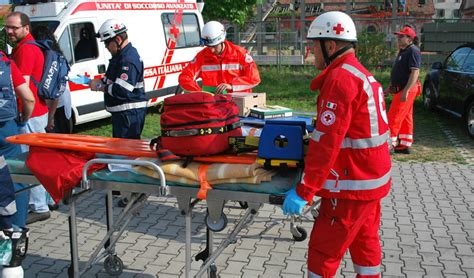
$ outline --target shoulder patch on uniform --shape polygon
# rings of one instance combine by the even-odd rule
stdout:
[[[122,73],[120,76],[120,79],[124,80],[128,80],[128,75],[126,73]]]
[[[334,112],[330,110],[325,110],[321,115],[321,123],[326,126],[330,126],[330,125],[334,124],[335,120],[336,120],[336,116]]]
[[[250,54],[246,53],[245,56],[245,61],[246,63],[250,63],[253,62],[253,59]]]

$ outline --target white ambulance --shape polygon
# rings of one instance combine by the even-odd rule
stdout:
[[[30,17],[32,29],[38,26],[45,26],[53,31],[61,47],[71,66],[70,76],[85,75],[92,78],[102,76],[105,72],[111,57],[104,45],[94,36],[104,21],[111,18],[119,19],[127,26],[129,40],[137,49],[144,62],[145,70],[145,92],[151,106],[157,103],[164,97],[176,93],[178,88],[178,78],[179,74],[189,61],[202,49],[200,45],[200,34],[203,24],[201,12],[204,2],[197,0],[165,0],[149,1],[143,0],[115,1],[104,0],[98,1],[88,0],[52,1],[25,1],[31,4],[15,6],[15,11],[23,12]],[[73,115],[70,125],[76,125],[111,116],[104,109],[103,94],[89,90],[87,86],[79,85],[69,82],[72,97]]]

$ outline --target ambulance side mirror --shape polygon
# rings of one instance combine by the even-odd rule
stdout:
[[[101,74],[106,72],[106,69],[105,64],[101,64],[97,66],[98,70],[98,73]]]

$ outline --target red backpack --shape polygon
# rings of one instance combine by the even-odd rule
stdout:
[[[182,94],[164,99],[163,109],[160,121],[161,127],[161,136],[158,140],[158,148],[167,149],[177,155],[186,156],[193,156],[210,155],[220,153],[229,148],[228,139],[229,136],[241,136],[242,134],[240,126],[238,106],[232,101],[232,97],[228,95],[214,95],[209,93],[199,92],[194,93]]]

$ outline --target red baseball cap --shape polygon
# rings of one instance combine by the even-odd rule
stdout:
[[[398,32],[393,33],[396,35],[405,35],[409,37],[414,38],[416,37],[416,32],[411,28],[407,26],[404,27]]]

